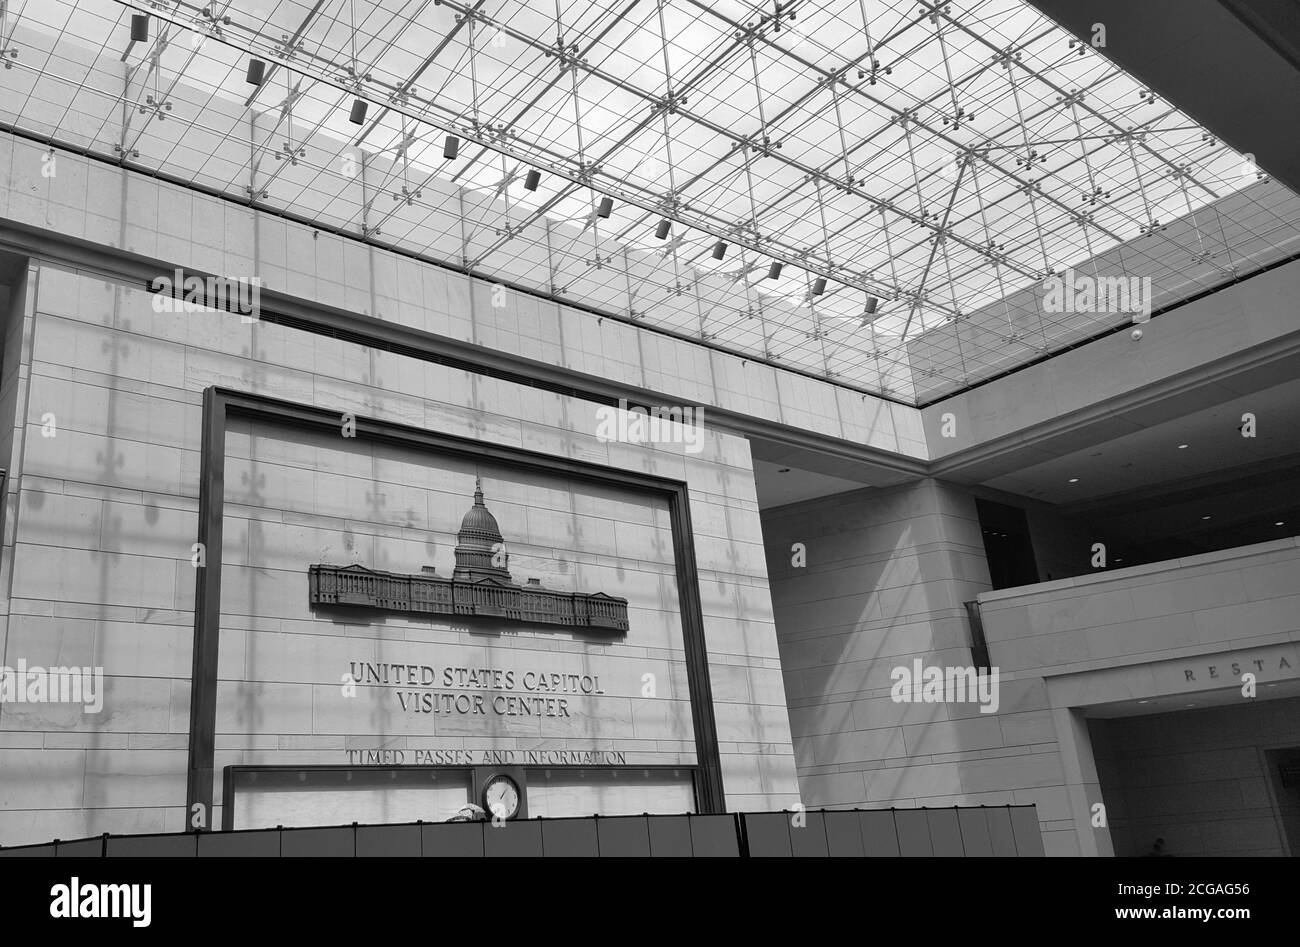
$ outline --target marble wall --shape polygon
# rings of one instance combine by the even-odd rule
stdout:
[[[1181,656],[1284,645],[1300,640],[1300,536],[1173,560],[1117,569],[1019,588],[990,592],[979,596],[990,650],[1008,669],[1039,671],[1065,680],[1071,675],[1129,666],[1157,666]],[[1160,681],[1161,688],[1174,688],[1184,679],[1180,671]],[[1186,681],[1195,690],[1206,681]],[[1087,692],[1077,692],[1071,698],[1084,699]]]
[[[685,481],[687,485],[728,808],[776,809],[797,802],[797,786],[748,445],[740,438],[708,430],[700,454],[687,453],[679,442],[642,445],[597,440],[591,403],[226,313],[156,312],[151,295],[113,280],[45,265],[36,278],[22,371],[31,380],[16,423],[17,474],[9,480],[13,573],[7,589],[4,661],[104,667],[104,708],[94,715],[60,704],[0,705],[0,843],[182,828],[195,579],[191,547],[196,539],[202,391],[212,384],[232,388]],[[364,632],[319,621],[306,611],[305,568],[326,554],[373,555],[379,567],[416,571],[424,563],[446,568],[447,528],[468,506],[465,469],[418,474],[412,457],[360,455],[334,445],[306,488],[298,461],[323,447],[251,426],[233,427],[228,442],[227,589],[224,597],[218,764],[279,759],[340,762],[348,739],[365,732],[310,704],[308,692],[341,674],[358,655],[418,649],[422,632],[391,624]],[[654,507],[538,481],[508,481],[485,470],[485,487],[499,490],[501,525],[526,523],[525,558],[572,556],[575,579],[633,599],[638,638],[634,660],[664,671],[660,720],[630,722],[635,751],[675,762],[693,752],[683,720],[675,619],[659,606],[672,597],[662,554],[662,514]],[[452,477],[446,499],[421,507],[415,498],[438,477]],[[597,545],[605,561],[579,562],[570,526]],[[538,568],[545,581],[558,581],[558,566]],[[49,414],[58,424],[49,437],[41,419]],[[430,551],[425,526],[442,536]],[[611,563],[630,555],[623,577]]]
[[[1062,768],[1042,681],[1002,681],[998,713],[982,713],[975,703],[894,702],[892,672],[919,659],[924,667],[971,665],[970,631],[964,605],[990,586],[974,500],[958,488],[931,480],[885,490],[868,490],[782,507],[764,514],[774,604],[801,790],[808,806],[884,808],[928,806],[1034,804],[1044,826],[1068,816]],[[807,565],[794,565],[791,546],[804,543]]]

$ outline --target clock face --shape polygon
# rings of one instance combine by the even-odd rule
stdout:
[[[483,792],[484,808],[491,818],[511,819],[519,812],[521,798],[519,787],[511,777],[504,775],[496,775],[488,781]]]

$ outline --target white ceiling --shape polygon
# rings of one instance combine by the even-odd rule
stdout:
[[[984,481],[986,486],[1055,504],[1075,504],[1279,458],[1300,451],[1300,379],[1241,396],[1225,390],[1224,402],[1171,420],[1138,429],[1097,445],[1090,446]],[[1257,422],[1255,438],[1244,438],[1239,430],[1243,413],[1254,413]]]
[[[871,484],[818,473],[802,469],[755,459],[754,470],[759,509],[765,509],[864,488]]]
[[[1137,699],[1090,707],[1086,711],[1088,718],[1115,718],[1164,713],[1186,710],[1202,710],[1214,707],[1231,706],[1240,706],[1242,702],[1240,685],[1211,691],[1169,695],[1141,700]],[[1300,681],[1264,682],[1258,688],[1256,700],[1282,699],[1300,696]]]

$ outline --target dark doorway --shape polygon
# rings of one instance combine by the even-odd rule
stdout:
[[[977,498],[976,503],[993,589],[1000,589],[1037,583],[1039,579],[1025,512],[1020,508]]]
[[[1277,802],[1285,839],[1292,856],[1300,856],[1300,746],[1277,750],[1266,750],[1265,755]]]

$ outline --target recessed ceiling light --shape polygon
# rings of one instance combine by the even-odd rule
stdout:
[[[1284,521],[1278,521],[1273,525],[1277,526],[1281,526],[1285,525]]]
[[[1068,482],[1071,483],[1075,483],[1079,482],[1079,478],[1070,478]]]
[[[1151,702],[1150,700],[1144,699],[1145,700],[1140,700],[1139,699],[1138,704],[1146,704]]]
[[[1208,515],[1205,515],[1200,518],[1204,521],[1210,520],[1212,516]]]
[[[1186,449],[1190,446],[1187,444],[1180,444],[1179,446],[1178,444],[1178,449]]]

